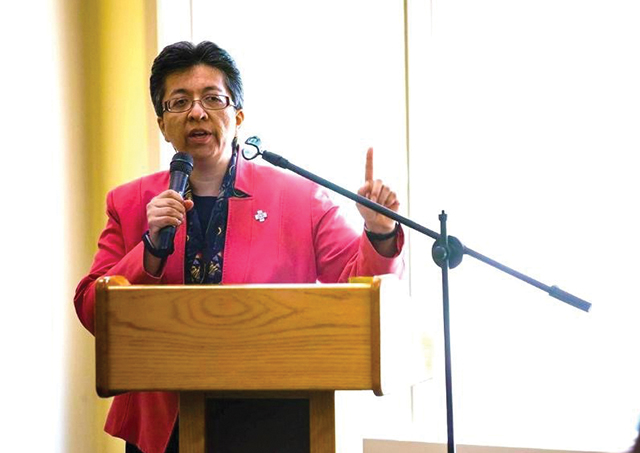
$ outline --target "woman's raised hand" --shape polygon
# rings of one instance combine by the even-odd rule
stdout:
[[[399,202],[395,193],[379,179],[373,179],[373,149],[369,148],[366,155],[365,178],[365,184],[358,190],[358,194],[391,210],[397,212],[399,208]],[[374,233],[382,234],[391,232],[395,227],[395,221],[368,208],[360,204],[356,204],[358,209],[365,222],[366,229]]]

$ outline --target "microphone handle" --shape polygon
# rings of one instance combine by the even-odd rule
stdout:
[[[159,251],[169,251],[169,254],[173,253],[174,249],[174,238],[176,231],[176,226],[165,226],[160,230],[159,235],[158,244],[154,244]],[[176,171],[171,173],[169,188],[176,191],[183,197],[184,197],[185,192],[189,175],[180,171]]]
[[[158,245],[156,243],[156,248],[160,251],[170,250],[169,254],[173,253],[173,245],[176,228],[175,226],[166,226],[161,229],[159,233]]]

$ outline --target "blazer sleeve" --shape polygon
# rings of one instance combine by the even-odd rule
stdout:
[[[316,265],[319,281],[325,283],[337,282],[341,283],[346,282],[353,276],[368,276],[388,274],[392,273],[401,276],[404,270],[404,264],[402,252],[404,241],[404,233],[401,228],[398,234],[396,254],[392,257],[386,257],[379,254],[375,249],[364,232],[355,232],[338,210],[338,206],[333,203],[325,190],[318,188],[314,191],[311,212],[311,219],[313,227],[314,246],[316,253]]]
[[[127,244],[123,230],[120,211],[117,207],[115,191],[111,191],[107,196],[107,223],[99,238],[98,249],[89,273],[81,280],[76,289],[74,303],[77,314],[85,328],[94,334],[95,296],[95,283],[101,276],[119,275],[124,276],[131,284],[158,284],[162,278],[148,274],[143,267],[144,245],[141,240],[142,232],[140,232],[140,240],[134,244]]]

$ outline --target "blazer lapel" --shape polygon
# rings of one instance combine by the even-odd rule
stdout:
[[[254,202],[253,197],[229,199],[227,226],[224,251],[223,273],[222,284],[235,283],[245,283],[251,250],[251,240],[254,235],[252,231],[254,222],[251,222]]]

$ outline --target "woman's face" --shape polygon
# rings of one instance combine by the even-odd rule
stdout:
[[[194,163],[201,161],[206,161],[210,163],[225,162],[227,157],[231,155],[231,144],[244,117],[242,110],[237,111],[231,105],[221,110],[205,110],[200,103],[196,102],[190,110],[181,113],[165,112],[158,119],[158,124],[166,141],[171,143],[177,151],[189,153],[194,159]],[[201,99],[208,94],[222,94],[231,97],[224,81],[224,74],[219,70],[207,65],[201,64],[188,69],[170,74],[165,81],[165,94],[162,103],[175,98]]]

